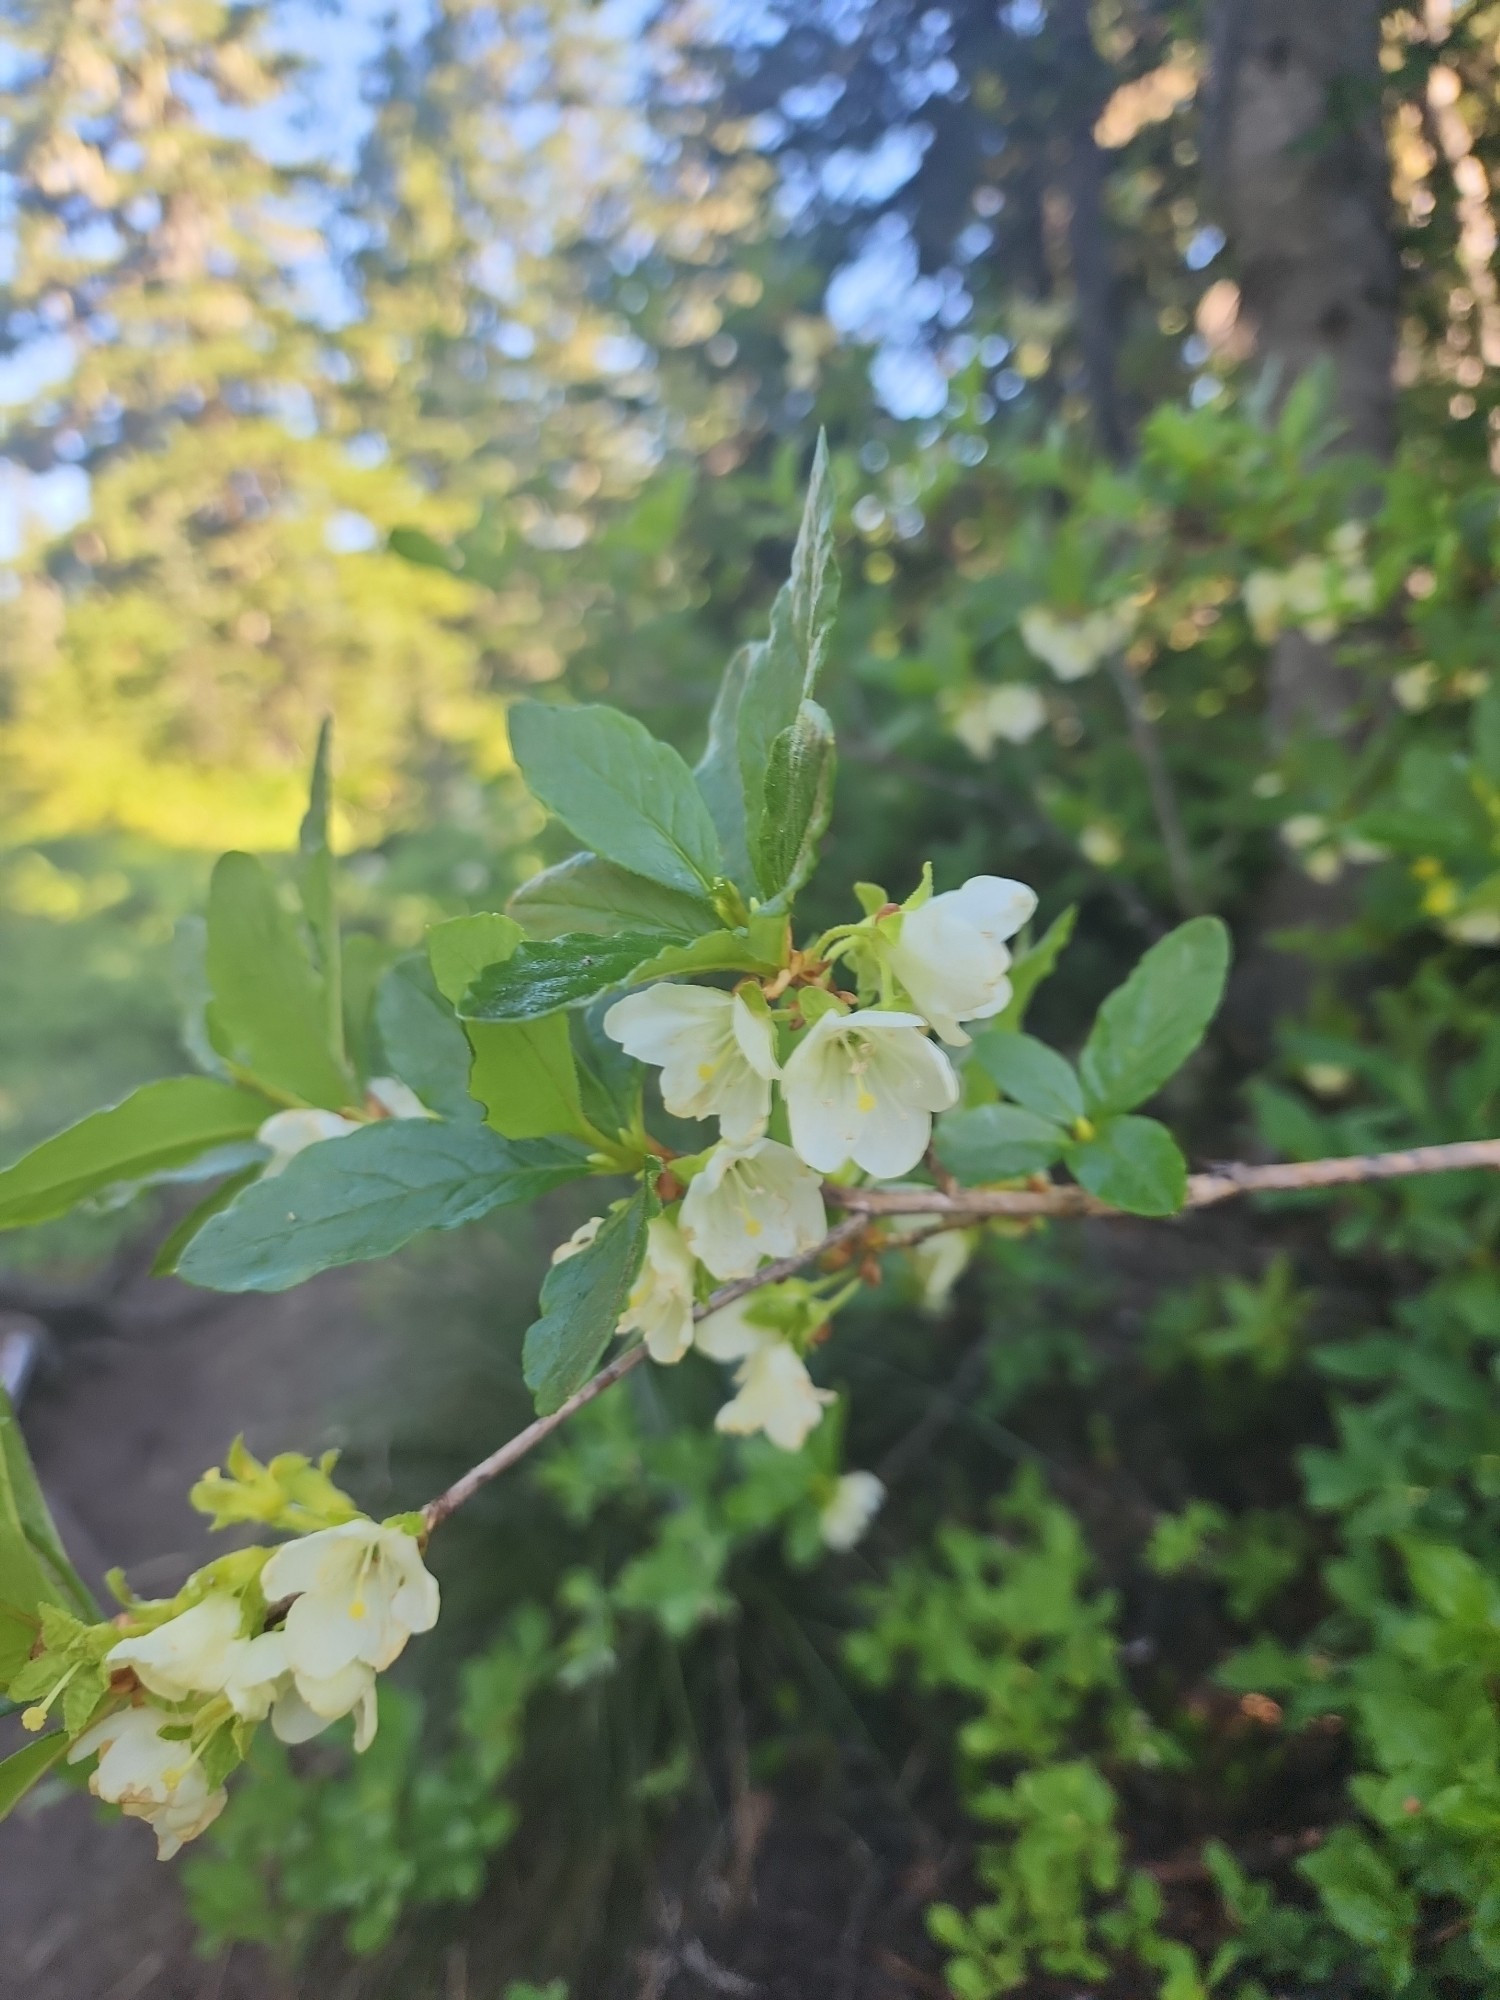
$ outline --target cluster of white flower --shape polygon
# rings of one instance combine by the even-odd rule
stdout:
[[[269,1721],[282,1742],[305,1742],[345,1715],[355,1716],[355,1749],[367,1749],[376,1729],[375,1676],[398,1658],[411,1634],[430,1630],[438,1616],[439,1593],[412,1532],[359,1517],[300,1537],[268,1552],[254,1590],[210,1586],[190,1607],[112,1646],[104,1656],[112,1690],[124,1690],[128,1700],[81,1733],[68,1752],[69,1762],[99,1757],[88,1783],[94,1795],[153,1825],[161,1858],[168,1858],[213,1823],[227,1800],[223,1784],[210,1781],[202,1762],[218,1711],[228,1726]]]
[[[1135,600],[1125,599],[1076,617],[1065,616],[1040,603],[1030,606],[1020,615],[1019,633],[1030,652],[1052,670],[1060,681],[1071,682],[1090,676],[1111,655],[1118,652],[1129,642],[1137,626],[1139,614]]]
[[[1299,629],[1314,641],[1325,643],[1335,637],[1343,625],[1372,611],[1376,601],[1376,581],[1365,560],[1365,531],[1362,523],[1348,522],[1329,537],[1327,555],[1303,557],[1284,570],[1257,570],[1245,579],[1242,600],[1256,638],[1269,645],[1287,628]]]
[[[990,759],[999,740],[1018,746],[1029,742],[1047,723],[1048,713],[1044,698],[1034,686],[1025,682],[984,683],[976,681],[948,696],[942,701],[942,712],[955,737],[980,762]]]
[[[934,1116],[958,1102],[958,1077],[943,1047],[968,1043],[964,1023],[993,1018],[1011,999],[1009,941],[1037,906],[1032,890],[1016,882],[982,875],[941,896],[924,887],[899,908],[872,890],[864,922],[835,928],[800,960],[804,984],[745,982],[736,992],[665,982],[628,996],[607,1010],[604,1029],[631,1055],[659,1070],[663,1104],[676,1117],[719,1120],[720,1140],[700,1155],[671,1162],[682,1196],[649,1223],[644,1259],[618,1330],[640,1335],[655,1362],[676,1363],[693,1347],[733,1367],[736,1393],[718,1414],[721,1431],[764,1434],[783,1449],[799,1449],[832,1397],[813,1385],[803,1354],[832,1308],[789,1287],[770,1288],[698,1319],[697,1305],[713,1284],[749,1279],[768,1261],[803,1255],[820,1244],[828,1229],[821,1177],[856,1170],[885,1181],[910,1173],[928,1150]],[[831,983],[841,961],[852,967],[861,991],[841,994]],[[556,1254],[569,1256],[592,1238],[596,1219]]]

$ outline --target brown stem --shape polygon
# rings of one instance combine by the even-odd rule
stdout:
[[[754,1274],[722,1286],[694,1310],[697,1321],[763,1287],[795,1275],[864,1234],[878,1217],[923,1215],[935,1217],[932,1227],[889,1246],[899,1248],[930,1235],[995,1217],[1119,1216],[1125,1213],[1074,1185],[1039,1189],[887,1189],[846,1187],[827,1181],[825,1199],[851,1212],[810,1249],[766,1265]],[[1189,1178],[1185,1209],[1203,1208],[1242,1193],[1302,1191],[1452,1171],[1500,1168],[1500,1138],[1298,1163],[1226,1164]],[[481,1489],[528,1454],[562,1424],[646,1360],[646,1349],[639,1345],[615,1358],[555,1411],[536,1420],[463,1475],[422,1510],[428,1534]]]
[[[541,1444],[558,1427],[639,1366],[648,1357],[645,1346],[637,1346],[616,1357],[553,1412],[538,1418],[467,1472],[423,1509],[425,1531],[429,1534],[484,1487]],[[769,1283],[797,1274],[831,1250],[862,1233],[870,1226],[862,1216],[842,1220],[811,1250],[768,1264],[752,1276],[725,1284],[694,1310],[696,1322]]]

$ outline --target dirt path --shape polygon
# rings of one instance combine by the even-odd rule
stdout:
[[[206,1467],[219,1461],[236,1429],[258,1450],[319,1449],[342,1442],[338,1424],[382,1368],[385,1340],[361,1307],[358,1281],[341,1273],[275,1298],[228,1299],[193,1291],[172,1281],[137,1280],[115,1300],[110,1334],[64,1346],[28,1397],[22,1422],[69,1550],[93,1585],[116,1563],[145,1595],[169,1593],[210,1550],[204,1524],[187,1506],[187,1489]],[[279,1989],[272,1971],[249,1952],[208,1963],[196,1956],[175,1870],[157,1863],[146,1827],[104,1823],[90,1799],[40,1793],[0,1829],[0,2000],[273,2000]]]

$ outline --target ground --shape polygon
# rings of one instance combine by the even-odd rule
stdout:
[[[110,1300],[107,1320],[67,1324],[24,1408],[24,1427],[64,1540],[93,1585],[116,1563],[143,1594],[170,1592],[210,1551],[204,1524],[187,1506],[191,1482],[221,1457],[234,1429],[243,1429],[252,1448],[317,1447],[338,1442],[339,1419],[380,1365],[381,1343],[364,1320],[355,1283],[335,1275],[276,1298],[227,1299],[149,1277],[132,1277]],[[53,1787],[0,1827],[0,2000],[274,2000],[279,1990],[272,1970],[244,1951],[210,1963],[196,1956],[175,1870],[157,1862],[145,1827],[106,1824],[86,1796],[57,1796]]]

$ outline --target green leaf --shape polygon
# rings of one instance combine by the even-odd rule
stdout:
[[[470,1045],[451,1005],[439,988],[427,958],[415,952],[388,969],[377,990],[375,1010],[381,1048],[390,1072],[411,1088],[426,1107],[458,1122],[477,1121],[481,1113],[469,1091]]]
[[[717,927],[719,919],[708,902],[631,873],[590,853],[576,855],[524,882],[512,895],[508,908],[530,938],[543,939],[579,932],[611,933],[623,929],[694,937]]]
[[[23,1748],[0,1762],[0,1819],[4,1819],[59,1761],[67,1748],[69,1739],[65,1731],[58,1730],[26,1744]]]
[[[211,993],[210,1024],[215,1046],[237,1069],[272,1090],[309,1104],[337,1109],[356,1101],[356,1087],[329,1047],[324,994],[293,920],[281,906],[268,871],[252,855],[232,852],[221,857],[211,879],[208,908],[207,970]]]
[[[939,1159],[962,1182],[970,1186],[1044,1171],[1062,1156],[1068,1135],[1054,1123],[1032,1111],[1015,1106],[990,1104],[951,1112],[940,1119],[935,1129],[935,1146]]]
[[[610,938],[591,933],[520,944],[506,962],[491,966],[477,977],[459,1007],[462,1018],[478,1021],[526,1021],[585,1004],[615,987],[683,973],[738,970],[769,973],[776,969],[742,933],[718,931],[685,943],[656,934],[626,932]]]
[[[1151,1098],[1197,1048],[1221,1001],[1231,952],[1227,930],[1218,918],[1201,916],[1180,926],[1147,951],[1127,980],[1102,1004],[1079,1063],[1090,1113],[1125,1111]]]
[[[326,1043],[341,1064],[345,1060],[342,990],[342,955],[336,907],[336,871],[329,833],[331,720],[325,719],[320,728],[311,778],[308,809],[299,829],[300,894],[323,994]]]
[[[710,716],[707,745],[693,774],[716,826],[727,873],[747,894],[754,886],[749,858],[744,785],[739,760],[739,711],[748,677],[764,645],[754,643],[738,648],[725,668]]]
[[[1170,1132],[1155,1120],[1131,1115],[1107,1120],[1095,1139],[1072,1146],[1066,1156],[1069,1169],[1089,1192],[1127,1212],[1150,1216],[1165,1216],[1180,1212],[1187,1195],[1187,1166]]]
[[[1488,684],[1472,710],[1471,723],[1473,752],[1479,769],[1492,784],[1500,788],[1500,677],[1492,674]]]
[[[830,718],[815,701],[802,701],[794,724],[775,738],[764,780],[764,797],[754,841],[755,869],[760,888],[767,898],[789,901],[806,882],[816,866],[818,846],[831,818],[836,764],[834,733]]]
[[[9,1604],[0,1603],[0,1692],[7,1690],[18,1673],[27,1665],[40,1628],[36,1618]],[[6,1704],[0,1701],[0,1716],[7,1712]]]
[[[519,923],[510,917],[494,913],[481,913],[445,921],[433,927],[427,935],[427,949],[436,984],[443,996],[455,1009],[476,977],[489,966],[506,961],[526,936]]]
[[[1006,1007],[990,1026],[996,1031],[1020,1030],[1026,1011],[1035,992],[1054,970],[1074,931],[1077,915],[1077,906],[1071,906],[1062,912],[1036,944],[1017,955],[1010,970],[1012,996]]]
[[[251,1091],[207,1077],[169,1078],[145,1085],[117,1106],[95,1113],[45,1142],[0,1174],[0,1229],[31,1225],[62,1214],[86,1198],[116,1185],[137,1183],[175,1171],[217,1147],[252,1138],[274,1106]]]
[[[92,1596],[71,1564],[45,1502],[8,1396],[0,1387],[0,1601],[28,1613],[43,1596],[92,1620],[97,1614]],[[14,1588],[13,1575],[21,1575],[20,1548],[28,1553],[41,1575],[43,1590],[29,1601]]]
[[[474,1053],[469,1088],[484,1108],[487,1124],[507,1139],[522,1140],[562,1133],[588,1135],[566,1013],[556,1013],[537,1019],[512,1022],[468,1022],[465,1029]]]
[[[837,604],[839,581],[833,541],[833,489],[825,437],[820,432],[789,578],[773,605],[768,641],[752,653],[737,714],[738,753],[747,828],[759,826],[767,773],[775,740],[795,723],[802,701],[813,698],[826,657]]]
[[[1297,1870],[1314,1885],[1331,1920],[1352,1939],[1376,1952],[1386,1971],[1400,1984],[1410,1977],[1412,1937],[1418,1913],[1416,1900],[1400,1880],[1388,1860],[1352,1826],[1337,1827],[1317,1850],[1296,1862]]]
[[[199,1231],[179,1262],[179,1274],[190,1282],[221,1291],[279,1291],[328,1268],[389,1254],[423,1231],[455,1228],[507,1203],[527,1201],[588,1171],[583,1153],[555,1145],[507,1143],[486,1128],[423,1120],[384,1120],[298,1153],[278,1176],[257,1182]]]
[[[467,1091],[485,1108],[486,1122],[504,1137],[520,1141],[561,1132],[583,1134],[586,1130],[566,1019],[561,1013],[531,1020],[497,1023],[464,1022],[469,1064]],[[509,960],[526,935],[512,918],[485,914],[449,921],[429,933],[429,952],[443,993],[457,1003],[480,973]]]
[[[228,1207],[242,1191],[261,1177],[263,1162],[259,1162],[227,1177],[208,1197],[193,1208],[178,1222],[158,1247],[150,1267],[150,1275],[160,1277],[175,1274],[184,1250],[211,1216]]]
[[[632,717],[603,706],[568,707],[525,701],[509,711],[512,748],[530,791],[589,848],[629,871],[691,895],[709,891],[724,869],[713,820],[684,760]]]
[[[1072,1065],[1058,1053],[1031,1036],[1012,1031],[984,1033],[975,1040],[974,1053],[983,1068],[1005,1094],[1023,1107],[1066,1126],[1081,1118],[1085,1108],[1081,1086]]]
[[[642,1261],[651,1202],[644,1187],[632,1199],[609,1215],[591,1244],[550,1268],[540,1293],[541,1315],[526,1332],[523,1354],[523,1377],[533,1392],[539,1414],[553,1412],[590,1378],[611,1339]]]

